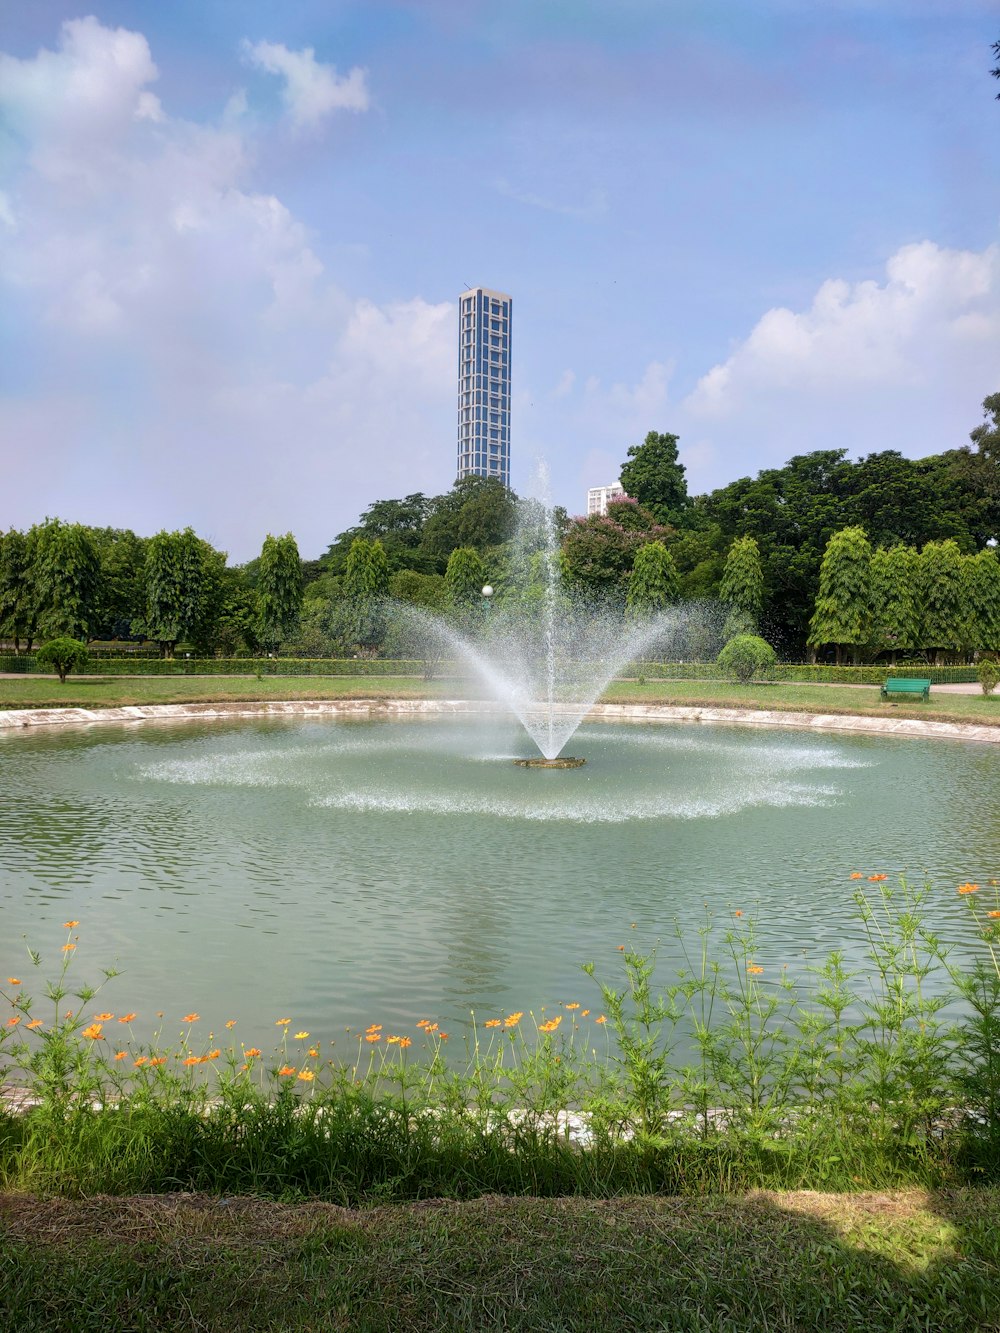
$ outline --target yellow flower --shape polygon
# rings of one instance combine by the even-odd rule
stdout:
[[[227,1020],[224,1026],[228,1029],[232,1029],[236,1024],[236,1020]]]
[[[275,1020],[275,1026],[281,1026],[286,1027],[290,1025],[292,1020],[288,1017]]]
[[[307,1039],[310,1035],[308,1031],[303,1030],[294,1034],[294,1040],[302,1040]]]
[[[314,1080],[315,1076],[314,1072],[309,1069],[303,1069],[298,1074],[298,1080],[306,1082],[310,1082]]]

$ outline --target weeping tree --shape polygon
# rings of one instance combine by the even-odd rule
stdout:
[[[264,541],[259,561],[256,593],[258,634],[262,643],[275,652],[281,641],[295,633],[299,625],[303,594],[300,556],[294,536],[289,532],[279,538],[268,534]]]
[[[57,519],[51,519],[33,529],[34,553],[31,570],[38,610],[38,633],[46,638],[66,636],[84,640],[88,639],[95,617],[98,593],[99,571],[98,557],[87,529],[82,524],[66,524]]]
[[[372,656],[376,654],[385,636],[390,575],[387,555],[380,539],[354,538],[348,554],[343,581],[343,589],[348,609],[350,636],[365,655]]]
[[[728,639],[737,634],[755,634],[763,607],[764,595],[764,583],[758,543],[752,536],[734,539],[727,554],[720,587],[720,598],[728,606],[723,635]]]
[[[670,552],[661,540],[644,543],[636,553],[628,583],[626,602],[629,610],[635,613],[654,613],[664,609],[678,600],[680,593],[680,583],[677,568]]]
[[[834,645],[837,665],[841,665],[843,650],[847,646],[856,660],[861,645],[869,641],[871,617],[871,548],[863,527],[847,527],[834,534],[827,544],[821,564],[819,588],[807,641],[813,649],[828,643]]]
[[[928,542],[920,553],[919,580],[921,611],[920,641],[924,648],[934,653],[936,662],[940,663],[946,653],[961,651],[965,643],[967,614],[965,582],[963,578],[963,557],[957,542],[950,539],[940,542]]]
[[[919,555],[912,547],[897,545],[888,548],[880,547],[873,553],[870,569],[871,591],[871,646],[875,653],[890,651],[894,665],[898,654],[919,647],[920,621],[918,595]]]
[[[975,653],[1000,651],[1000,563],[994,550],[987,549],[963,557],[962,566],[963,596],[965,612],[965,647]]]

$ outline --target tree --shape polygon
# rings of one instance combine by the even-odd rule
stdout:
[[[471,547],[459,547],[452,552],[448,561],[445,577],[448,593],[449,604],[455,611],[466,612],[480,604],[484,582],[484,569],[482,561],[476,550]]]
[[[257,613],[259,637],[265,645],[276,651],[282,639],[293,633],[298,625],[302,603],[301,561],[294,536],[290,532],[278,538],[268,534],[263,544],[257,575]]]
[[[992,548],[962,558],[963,598],[966,620],[964,639],[966,648],[974,652],[1000,652],[1000,561]]]
[[[16,654],[20,655],[21,639],[26,640],[29,653],[35,630],[37,607],[34,584],[31,576],[32,552],[28,538],[20,531],[13,529],[0,535],[0,636],[13,640]]]
[[[390,575],[387,556],[380,540],[371,541],[361,538],[353,540],[349,553],[343,583],[344,596],[347,602],[351,637],[366,654],[373,655],[381,643],[385,633],[386,609]]]
[[[910,650],[919,646],[920,621],[918,599],[919,556],[911,546],[896,545],[888,548],[879,547],[872,556],[870,568],[871,604],[870,643],[876,653],[890,651],[894,664],[897,652]]]
[[[432,500],[432,509],[424,525],[420,550],[427,554],[435,556],[443,563],[454,549],[460,546],[471,546],[480,551],[507,541],[512,537],[516,524],[516,496],[497,479],[477,476],[468,476],[456,481],[450,491]]]
[[[685,467],[678,462],[678,435],[649,431],[642,444],[629,447],[626,462],[620,473],[621,483],[628,495],[650,510],[659,522],[679,527],[690,504],[685,477]]]
[[[922,614],[920,640],[925,649],[934,651],[936,660],[940,661],[943,653],[961,650],[966,636],[965,588],[962,573],[962,554],[956,541],[928,542],[920,555],[919,578],[920,599]]]
[[[827,544],[820,570],[819,591],[809,633],[809,645],[817,647],[831,642],[835,647],[837,665],[841,662],[842,647],[849,645],[857,656],[857,648],[869,640],[871,616],[871,585],[870,580],[871,548],[864,530],[859,527],[849,527],[835,533]]]
[[[632,499],[608,505],[607,514],[572,520],[561,545],[567,576],[573,583],[589,589],[606,593],[624,590],[639,549],[649,542],[662,541],[669,536],[669,531],[657,523],[652,513]]]
[[[194,631],[204,616],[207,576],[204,544],[189,526],[183,531],[168,532],[163,530],[150,539],[147,547],[144,576],[146,605],[144,618],[136,624],[135,629],[158,642],[162,657],[172,658],[178,642]]]
[[[662,541],[644,543],[637,551],[628,584],[627,605],[634,612],[647,613],[660,611],[678,600],[680,589],[679,578],[675,564],[669,551]]]
[[[73,670],[82,671],[88,663],[88,652],[85,644],[71,637],[62,636],[48,641],[38,651],[35,657],[36,664],[43,666],[52,666],[58,675],[60,683],[65,683],[67,674]]]
[[[98,559],[88,531],[82,524],[66,524],[57,519],[50,519],[33,529],[35,544],[31,573],[38,609],[38,632],[46,637],[67,636],[87,639],[95,619],[99,571]]]
[[[147,542],[128,529],[96,528],[89,530],[98,557],[99,572],[95,619],[91,637],[107,640],[129,638],[132,633],[132,623],[142,618],[145,606],[144,572]]]
[[[749,683],[756,676],[762,676],[776,661],[776,654],[770,644],[757,635],[741,634],[733,637],[724,647],[718,655],[717,664],[725,673],[735,675],[738,681],[743,684]]]
[[[993,57],[1000,59],[1000,41],[993,43],[992,50]],[[990,70],[992,76],[1000,78],[1000,65]],[[996,100],[1000,100],[1000,92],[996,96]]]
[[[727,555],[719,590],[720,599],[729,607],[724,633],[729,637],[736,633],[755,633],[763,609],[764,589],[759,547],[754,537],[748,536],[734,540]]]

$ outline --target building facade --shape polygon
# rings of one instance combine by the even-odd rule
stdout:
[[[624,488],[617,482],[607,486],[591,488],[587,492],[587,515],[606,515],[608,503],[625,495]]]
[[[458,438],[457,479],[472,475],[495,478],[510,486],[511,329],[511,299],[509,295],[481,287],[462,292],[459,302]]]

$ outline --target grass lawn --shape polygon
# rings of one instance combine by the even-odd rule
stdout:
[[[79,706],[93,708],[138,704],[259,700],[476,697],[476,684],[467,680],[441,679],[428,682],[418,677],[265,677],[259,680],[254,676],[130,677],[69,677],[63,686],[55,677],[32,675],[0,679],[0,709]],[[950,694],[932,689],[929,702],[882,703],[876,686],[865,687],[787,683],[748,685],[711,681],[656,681],[639,682],[614,681],[602,697],[605,702],[671,704],[765,709],[819,713],[854,713],[1000,725],[1000,696]]]
[[[129,1333],[133,1330],[381,1330],[410,1333],[434,1330],[769,1330],[946,1330],[950,1333],[1000,1328],[1000,1193],[986,1188],[935,1195],[920,1191],[851,1195],[762,1193],[736,1199],[633,1197],[604,1200],[487,1197],[464,1203],[433,1200],[357,1212],[322,1203],[288,1204],[191,1194],[66,1200],[0,1194],[0,1303],[5,1327],[23,1333]]]

